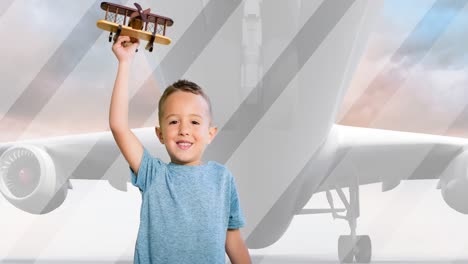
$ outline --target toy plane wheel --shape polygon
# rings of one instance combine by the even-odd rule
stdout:
[[[151,52],[153,51],[153,47],[154,35],[153,38],[149,41],[148,42],[145,48],[147,51],[148,49],[150,53]]]

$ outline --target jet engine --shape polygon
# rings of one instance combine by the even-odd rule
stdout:
[[[50,155],[43,149],[39,147],[31,145],[16,145],[6,150],[0,157],[0,191],[8,201],[19,209],[35,214],[45,214],[55,209],[62,204],[65,199],[68,189],[65,181],[58,177],[56,167]]]
[[[442,176],[440,184],[442,194],[443,198],[448,205],[453,209],[459,212],[464,214],[468,214],[468,151],[464,151],[455,158],[449,165],[445,170]]]

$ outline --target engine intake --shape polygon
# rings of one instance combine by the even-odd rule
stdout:
[[[464,214],[468,214],[468,151],[464,151],[455,158],[445,170],[441,178],[441,192],[444,200],[450,207],[459,212]]]
[[[35,214],[45,214],[55,209],[62,204],[66,196],[67,189],[57,176],[55,166],[53,161],[49,154],[43,149],[39,147],[31,145],[18,145],[10,148],[3,153],[0,157],[0,191],[9,202],[19,209]]]

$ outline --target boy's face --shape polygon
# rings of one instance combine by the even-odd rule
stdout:
[[[184,165],[197,165],[201,164],[201,159],[206,146],[210,143],[217,133],[217,128],[210,127],[211,117],[210,117],[208,104],[202,96],[188,92],[176,91],[167,97],[162,109],[163,115],[159,122],[161,127],[156,127],[156,133],[161,143],[165,145],[172,162]]]

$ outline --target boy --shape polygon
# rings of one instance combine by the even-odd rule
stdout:
[[[172,264],[195,263],[205,264],[218,263],[225,263],[225,251],[233,264],[240,263],[251,263],[249,255],[239,230],[245,223],[239,204],[236,188],[231,173],[222,165],[215,162],[202,163],[201,158],[207,144],[211,143],[217,132],[217,128],[211,126],[211,106],[208,98],[196,84],[186,81],[179,81],[168,87],[161,97],[158,107],[160,127],[156,127],[156,134],[161,143],[165,145],[171,160],[169,165],[151,156],[128,127],[128,79],[130,64],[139,43],[130,44],[130,37],[120,36],[112,48],[119,62],[118,70],[111,100],[109,122],[112,133],[117,144],[130,167],[132,184],[138,187],[142,194],[142,203],[140,217],[140,225],[135,250],[134,263],[168,263]]]

